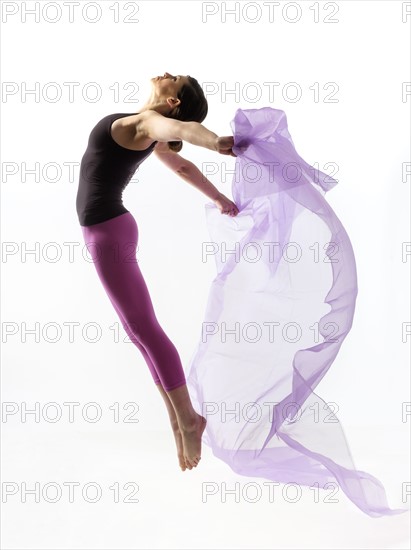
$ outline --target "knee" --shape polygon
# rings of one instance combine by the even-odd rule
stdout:
[[[149,340],[152,336],[158,330],[159,326],[157,321],[155,318],[149,317],[142,319],[136,319],[132,316],[124,317],[123,327],[130,336],[135,338],[139,343],[143,344]]]

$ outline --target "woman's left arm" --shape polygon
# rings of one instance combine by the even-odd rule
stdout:
[[[221,213],[226,213],[232,215],[237,215],[239,211],[236,205],[216,188],[204,175],[195,164],[179,155],[179,154],[169,150],[162,146],[157,146],[154,150],[158,158],[174,172],[179,175],[182,179],[196,188],[213,201],[218,207]]]

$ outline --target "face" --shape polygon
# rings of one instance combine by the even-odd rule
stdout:
[[[157,92],[161,96],[172,97],[177,98],[177,94],[184,84],[189,84],[188,76],[180,75],[172,75],[166,71],[163,76],[157,76],[152,78],[151,81]]]

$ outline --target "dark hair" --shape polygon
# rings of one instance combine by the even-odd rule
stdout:
[[[170,112],[164,116],[182,121],[193,121],[201,123],[206,118],[208,111],[208,104],[202,88],[198,82],[194,77],[188,76],[189,84],[184,84],[177,94],[177,98],[182,102]],[[170,141],[168,144],[169,149],[175,152],[178,152],[182,149],[183,141]]]

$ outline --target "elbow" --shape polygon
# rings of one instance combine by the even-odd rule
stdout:
[[[180,176],[188,176],[190,169],[185,165],[183,166],[179,166],[176,170],[176,174],[178,174]]]
[[[192,136],[198,131],[198,127],[199,123],[192,121],[175,121],[179,124],[176,128],[176,135],[178,135],[178,140],[185,141],[192,143]]]
[[[185,162],[177,167],[176,170],[175,170],[178,175],[182,176],[186,176],[189,174],[190,170],[191,167],[189,163]]]

